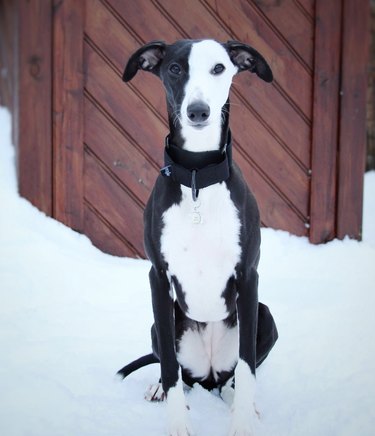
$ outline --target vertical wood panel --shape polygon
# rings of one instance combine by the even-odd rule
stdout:
[[[340,239],[347,235],[356,239],[361,239],[363,191],[363,177],[365,168],[366,144],[366,107],[367,69],[369,54],[369,41],[370,31],[369,27],[370,9],[368,0],[344,0],[343,15],[343,42],[341,100],[340,123],[339,165],[338,196],[337,235]]]
[[[17,147],[18,137],[17,123],[18,118],[17,95],[17,83],[18,45],[18,5],[12,0],[1,0],[0,3],[0,105],[4,105],[11,111],[12,117],[12,143]]]
[[[313,115],[311,170],[312,168],[310,215],[310,241],[314,243],[327,242],[335,237],[336,202],[336,182],[338,113],[339,105],[338,97],[339,93],[341,24],[341,0],[335,0],[328,1],[323,0],[316,0],[315,33],[315,53]]]
[[[18,177],[20,194],[25,197],[46,214],[51,215],[52,211],[52,154],[51,147],[52,129],[51,114],[52,110],[51,101],[51,57],[52,27],[51,22],[52,6],[50,1],[36,0],[32,1],[20,0],[18,4],[19,24],[19,51],[18,68],[19,72],[18,113],[19,122],[18,127]]]
[[[8,107],[12,112],[13,108],[13,100],[15,73],[15,67],[16,47],[15,47],[17,27],[17,5],[11,0],[1,0],[0,3],[0,105]]]
[[[82,230],[83,222],[83,90],[83,45],[84,1],[66,0],[54,0],[54,41],[53,64],[54,77],[53,86],[53,139],[54,161],[54,217],[65,224],[78,231]]]

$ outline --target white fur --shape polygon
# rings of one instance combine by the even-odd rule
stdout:
[[[168,436],[189,436],[193,434],[192,428],[189,421],[187,414],[187,410],[183,388],[182,379],[180,370],[179,374],[179,378],[177,384],[173,387],[169,389],[167,397],[167,407],[168,429]]]
[[[232,380],[232,378],[221,388],[220,395],[224,402],[230,407],[232,407],[234,399],[234,395],[235,391],[233,387],[231,386]]]
[[[224,183],[219,183],[200,190],[199,195],[200,205],[198,209],[202,220],[198,225],[193,222],[192,215],[196,206],[192,199],[191,189],[183,187],[183,197],[181,203],[174,205],[164,212],[163,217],[164,226],[161,237],[161,251],[168,265],[170,275],[175,275],[182,287],[188,307],[188,316],[192,319],[203,322],[213,322],[225,319],[228,315],[224,299],[221,295],[225,289],[228,279],[235,274],[235,268],[240,259],[241,250],[239,241],[240,233],[240,221],[238,217],[238,212],[231,199],[229,191]]]
[[[179,343],[178,361],[184,367],[188,368],[194,378],[202,379],[208,376],[212,369],[214,376],[223,371],[229,371],[234,367],[238,359],[238,327],[228,328],[222,321],[218,322],[208,323],[205,328],[201,328],[198,330],[189,329],[185,331]]]
[[[229,436],[254,436],[254,422],[256,418],[254,403],[256,381],[254,376],[251,372],[249,365],[243,360],[239,358],[235,372],[235,387],[233,403],[232,419]]]
[[[221,110],[228,97],[232,79],[238,70],[231,61],[225,49],[218,42],[211,40],[205,40],[193,44],[189,58],[189,80],[185,88],[185,96],[181,106],[181,113],[182,135],[185,140],[184,148],[190,151],[202,151],[218,149],[219,145],[221,129]],[[187,116],[187,109],[188,105],[197,101],[205,102],[210,108],[210,116],[208,120],[208,125],[201,129],[191,126],[190,122]],[[216,64],[223,64],[226,70],[221,74],[215,75],[211,73]]]
[[[199,203],[192,201],[191,189],[182,186],[182,201],[173,205],[163,213],[163,228],[161,238],[161,251],[168,265],[168,275],[176,277],[181,285],[188,309],[187,315],[194,320],[208,323],[206,329],[198,331],[187,330],[182,337],[178,358],[180,363],[191,370],[194,377],[203,377],[208,375],[211,369],[217,372],[231,369],[238,359],[238,328],[229,329],[221,322],[229,315],[222,294],[230,277],[235,274],[235,268],[239,261],[241,253],[240,240],[240,232],[241,226],[237,211],[224,182],[199,190]],[[218,149],[220,141],[222,114],[221,110],[228,97],[232,79],[237,69],[232,63],[225,49],[218,42],[207,40],[193,44],[189,59],[189,80],[185,87],[180,118],[185,149],[192,151],[205,151]],[[236,386],[233,401],[233,414],[230,436],[253,436],[253,419],[252,415],[255,385],[255,379],[246,363],[240,359],[235,370]],[[186,436],[192,433],[188,422],[181,378],[181,374],[177,385],[169,390],[167,400],[169,436]],[[189,105],[198,101],[206,103],[210,108],[210,115],[203,127],[194,127],[187,116],[187,109]],[[225,70],[222,74],[214,75],[213,68],[218,64],[224,64]]]

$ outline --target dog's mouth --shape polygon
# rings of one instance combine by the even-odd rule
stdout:
[[[188,122],[188,126],[193,128],[197,130],[201,130],[208,126],[210,123],[207,121],[203,122]]]

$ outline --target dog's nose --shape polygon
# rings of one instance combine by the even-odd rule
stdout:
[[[210,112],[210,108],[206,103],[202,102],[194,102],[187,107],[187,115],[190,121],[194,123],[200,123],[205,122],[209,118]]]

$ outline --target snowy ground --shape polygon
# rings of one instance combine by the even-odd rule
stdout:
[[[165,430],[165,404],[148,404],[143,398],[144,389],[158,378],[158,365],[152,365],[133,374],[121,384],[113,375],[125,363],[150,350],[149,330],[152,320],[148,282],[149,262],[111,257],[94,248],[88,239],[42,214],[16,193],[13,150],[10,144],[10,120],[7,111],[0,109],[0,405],[0,434],[6,436],[96,436],[103,435],[118,436],[163,435]],[[375,418],[375,379],[374,375],[375,341],[375,172],[366,175],[363,242],[336,241],[320,246],[311,246],[305,238],[294,237],[282,231],[264,230],[260,271],[260,299],[270,306],[277,322],[280,338],[275,348],[258,372],[257,407],[261,414],[261,434],[272,436],[369,436],[374,434]],[[191,419],[198,436],[224,436],[229,425],[230,409],[216,396],[196,387],[187,395]]]

